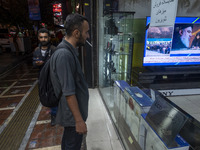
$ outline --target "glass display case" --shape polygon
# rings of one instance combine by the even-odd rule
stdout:
[[[123,144],[123,148],[127,150],[137,149],[138,150],[147,150],[151,149],[156,150],[197,150],[200,146],[200,126],[199,122],[161,94],[151,87],[145,86],[136,80],[133,85],[131,81],[131,74],[132,58],[134,39],[133,34],[134,12],[115,12],[107,13],[111,10],[101,11],[104,9],[99,9],[98,24],[98,39],[99,77],[99,91],[116,130]],[[133,72],[137,71],[138,74],[141,71],[134,68]]]
[[[121,94],[115,91],[115,81],[122,81],[123,79],[125,85],[129,85],[131,81],[132,56],[133,54],[133,45],[134,41],[133,32],[134,12],[110,12],[106,14],[102,12],[103,16],[99,17],[99,40],[98,38],[99,46],[99,87],[100,93],[104,101],[110,115],[113,121],[116,126],[118,125],[120,109],[116,109],[119,105],[120,97],[119,100],[116,96]]]
[[[105,14],[104,17],[104,27],[103,54],[103,86],[105,87],[113,85],[114,81],[118,80],[122,80],[126,81],[130,84],[131,74],[132,59],[133,47],[133,41],[134,41],[132,32],[133,30],[133,22],[134,12],[110,12],[112,13]]]

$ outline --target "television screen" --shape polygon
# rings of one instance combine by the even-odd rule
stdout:
[[[149,27],[146,31],[145,40],[145,44],[143,62],[143,66],[164,66],[168,65],[172,66],[173,65],[199,65],[200,63],[200,18],[196,17],[176,17],[175,21],[175,25],[172,27],[153,27],[149,26],[150,22],[150,17],[147,17],[146,22],[146,26]]]

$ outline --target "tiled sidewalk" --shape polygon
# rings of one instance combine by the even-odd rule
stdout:
[[[26,150],[33,149],[33,148],[35,149],[39,148],[48,147],[56,146],[61,144],[61,140],[63,131],[63,127],[59,126],[60,125],[52,126],[51,127],[50,120],[49,108],[43,107],[42,108],[39,115],[36,123],[33,130],[29,140],[26,147]]]
[[[34,83],[37,79],[38,73],[37,75],[38,70],[32,68],[32,65],[26,64],[26,63],[13,70],[7,75],[5,77],[3,76],[0,80],[0,128],[3,124],[14,110],[14,109],[18,107],[18,105],[31,87],[32,87]],[[23,76],[26,74],[28,75],[32,74],[32,78],[27,77]]]
[[[98,91],[97,89],[90,89],[89,92],[90,92],[89,109],[89,116],[87,122],[88,132],[86,140],[87,146],[87,150],[123,150],[122,146],[117,135],[110,119],[105,108]],[[34,149],[37,150],[58,150],[62,147],[60,147],[63,130],[62,126],[57,125],[52,127],[50,124],[50,117],[49,110],[48,108],[42,107],[35,126],[32,132],[26,147],[26,150]]]
[[[34,87],[37,83],[38,71],[37,69],[32,68],[32,64],[28,63],[28,64],[24,63],[8,74],[4,77],[0,79],[0,134],[15,114],[15,113],[29,94],[31,93],[30,89]],[[122,150],[121,144],[110,119],[97,89],[89,89],[90,94],[89,109],[89,116],[87,122],[88,129],[87,142],[87,150]],[[57,125],[51,127],[50,120],[49,108],[45,108],[40,105],[36,113],[38,112],[38,116],[35,120],[35,122],[30,123],[32,130],[28,129],[27,132],[29,131],[29,136],[25,136],[22,142],[22,145],[25,144],[25,146],[19,150],[28,150],[32,149],[41,150],[57,150],[61,149],[61,140],[63,131],[63,127]]]

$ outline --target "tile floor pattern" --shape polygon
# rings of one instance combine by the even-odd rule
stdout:
[[[13,113],[22,101],[29,91],[29,90],[36,82],[38,74],[38,69],[33,69],[31,64],[23,64],[18,67],[12,71],[4,77],[0,79],[0,128],[4,126],[4,125],[8,123],[7,119],[9,118],[12,119]],[[89,116],[87,122],[88,127],[87,142],[87,150],[121,150],[123,149],[110,119],[97,89],[89,89],[90,94],[89,109]],[[41,149],[45,150],[50,149],[54,150],[56,149],[60,149],[60,145],[62,136],[63,128],[58,125],[52,127],[50,124],[50,118],[49,109],[44,107],[40,105],[41,109],[35,125],[31,133],[30,132],[30,137],[26,143],[25,150],[34,149]]]
[[[88,150],[121,150],[123,149],[118,137],[114,129],[111,121],[108,115],[104,105],[97,89],[89,89],[90,94],[89,109],[89,116],[87,121],[88,129],[87,142],[87,146]],[[2,127],[6,120],[12,113],[21,101],[31,87],[37,79],[37,70],[32,68],[32,65],[23,64],[17,69],[12,71],[9,75],[2,79],[0,79],[0,127]],[[46,107],[41,107],[41,110],[35,126],[34,126],[32,134],[30,136],[29,141],[27,141],[26,149],[47,150],[55,150],[60,149],[60,145],[63,128],[57,125],[51,128],[50,122],[50,118],[49,111]],[[193,95],[191,96],[181,96],[167,97],[172,101],[199,121],[200,121],[200,95]]]
[[[22,99],[26,94],[37,79],[38,73],[37,75],[38,70],[33,68],[31,64],[24,63],[18,67],[12,70],[9,74],[4,77],[3,76],[0,80],[0,128],[6,120],[11,114],[18,105],[22,100]],[[23,75],[29,74],[33,74],[28,72],[31,70],[31,71],[34,72],[32,78],[23,77],[25,76]]]
[[[97,89],[89,89],[90,94],[89,107],[89,116],[87,122],[88,132],[86,142],[87,140],[87,150],[123,150],[122,146],[116,133],[102,101],[98,91]],[[42,107],[42,109],[37,120],[37,122],[30,137],[29,141],[26,147],[26,150],[32,149],[39,150],[51,150],[60,149],[60,145],[62,136],[63,128],[58,125],[52,127],[50,124],[50,117],[48,108]]]
[[[39,115],[36,123],[30,137],[26,147],[26,150],[32,149],[36,149],[45,147],[49,147],[57,145],[60,145],[62,136],[63,129],[62,127],[58,125],[54,126],[51,126],[50,121],[50,112],[49,108],[43,107],[41,106],[42,108]]]

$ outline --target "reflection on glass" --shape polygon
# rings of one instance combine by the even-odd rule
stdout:
[[[160,94],[161,93],[156,92],[156,99],[147,115],[146,120],[149,124],[156,132],[161,138],[168,147],[173,147],[175,138],[181,129],[184,125],[188,118],[187,116],[180,111],[173,105],[168,101],[167,101],[165,97]]]

